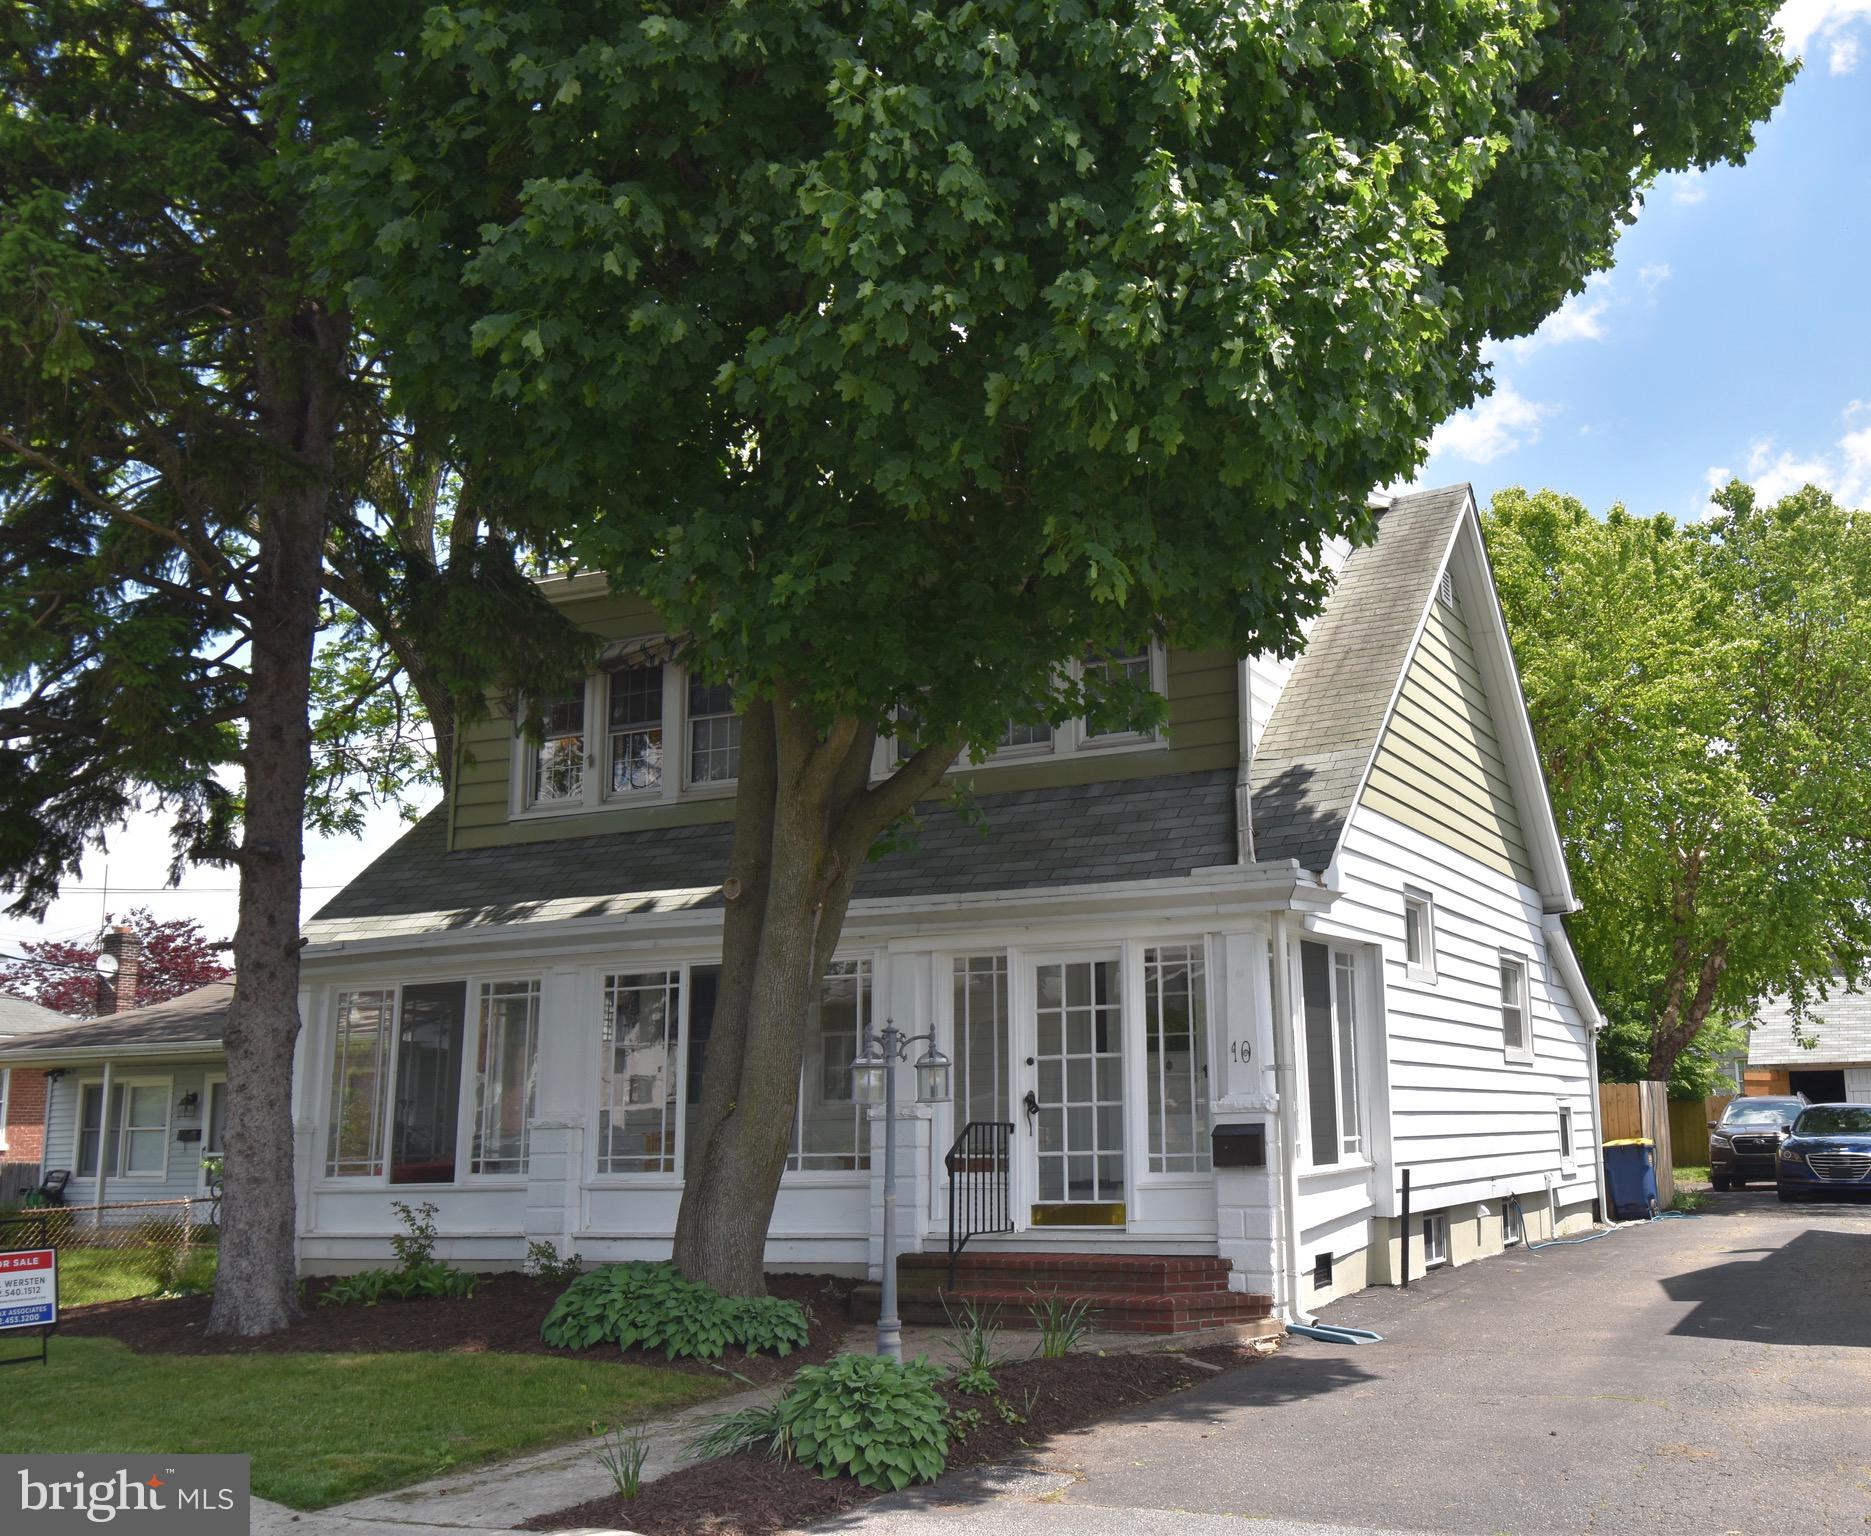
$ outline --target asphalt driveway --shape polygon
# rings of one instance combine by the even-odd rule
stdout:
[[[1278,1356],[1103,1427],[1053,1441],[1024,1470],[959,1476],[817,1528],[893,1536],[1156,1533],[1166,1536],[1327,1536],[1327,1532],[1564,1533],[1871,1533],[1871,1205],[1778,1205],[1770,1191],[1713,1196],[1708,1215],[1620,1231],[1602,1241],[1512,1254],[1432,1275],[1406,1292],[1372,1291],[1329,1307],[1326,1317],[1382,1332],[1387,1342],[1355,1349],[1295,1340]]]

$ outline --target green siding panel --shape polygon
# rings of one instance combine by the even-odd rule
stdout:
[[[1425,631],[1408,667],[1393,716],[1375,755],[1362,803],[1531,886],[1535,882],[1509,775],[1464,617],[1439,602],[1433,603]]]
[[[1237,662],[1227,651],[1171,651],[1167,660],[1169,720],[1163,743],[1152,748],[1093,752],[960,771],[954,776],[984,793],[1167,775],[1234,767],[1238,759]],[[463,733],[466,759],[460,767],[452,810],[453,844],[459,848],[490,847],[733,819],[732,797],[683,801],[668,805],[509,820],[513,725],[501,713]],[[601,596],[565,601],[565,611],[608,641],[660,633],[663,627],[652,609],[642,603]]]

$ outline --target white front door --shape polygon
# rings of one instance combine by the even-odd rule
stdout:
[[[1128,1190],[1123,1093],[1123,1023],[1121,955],[1116,950],[1032,960],[1030,969],[1032,1086],[1021,1107],[1019,1133],[1026,1151],[1031,1226],[1123,1226],[1128,1216]]]

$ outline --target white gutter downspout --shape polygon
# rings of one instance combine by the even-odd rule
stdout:
[[[1587,1028],[1589,1089],[1591,1094],[1594,1144],[1594,1167],[1599,1219],[1604,1222],[1611,1218],[1604,1172],[1602,1126],[1600,1107],[1597,1039],[1606,1022],[1595,1002],[1565,931],[1561,914],[1545,914],[1542,921],[1548,948],[1577,1004]],[[1556,1202],[1554,1208],[1556,1237]]]
[[[1251,759],[1253,747],[1251,690],[1249,669],[1253,663],[1243,658],[1237,664],[1238,763],[1235,791],[1237,863],[1250,864],[1255,858],[1252,816]]]
[[[1316,1319],[1299,1307],[1300,1266],[1299,1185],[1295,1112],[1298,1102],[1293,1014],[1289,996],[1291,971],[1287,918],[1277,916],[1272,923],[1275,941],[1274,987],[1270,1001],[1274,1012],[1276,1102],[1282,1179],[1282,1224],[1285,1280],[1283,1304],[1287,1322],[1314,1326]]]

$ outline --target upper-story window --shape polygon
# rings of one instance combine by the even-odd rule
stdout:
[[[585,791],[586,742],[585,733],[586,692],[581,688],[549,701],[543,711],[544,738],[533,754],[531,799],[537,805],[559,805],[582,802]]]
[[[618,804],[656,803],[689,792],[730,790],[738,777],[741,721],[734,711],[732,686],[706,683],[668,655],[664,642],[631,642],[629,664],[613,664],[542,707],[544,739],[535,746],[517,732],[512,814],[557,814]]]
[[[664,666],[653,665],[616,672],[609,675],[609,792],[614,793],[654,790],[662,784],[664,740]]]
[[[691,678],[688,685],[689,743],[689,779],[692,784],[730,783],[738,778],[741,730],[740,718],[732,711],[732,686],[707,684],[698,678]]]
[[[964,753],[956,762],[958,768],[979,767],[1094,751],[1158,746],[1164,741],[1161,731],[1095,728],[1081,718],[1056,727],[1045,721],[1029,717],[1010,719],[986,762],[970,765]],[[1068,664],[1067,670],[1075,676],[1090,679],[1099,674],[1135,679],[1160,695],[1167,695],[1167,653],[1159,643],[1152,642],[1124,655],[1092,655],[1080,663]],[[901,733],[896,739],[896,761],[907,757],[911,743]]]

